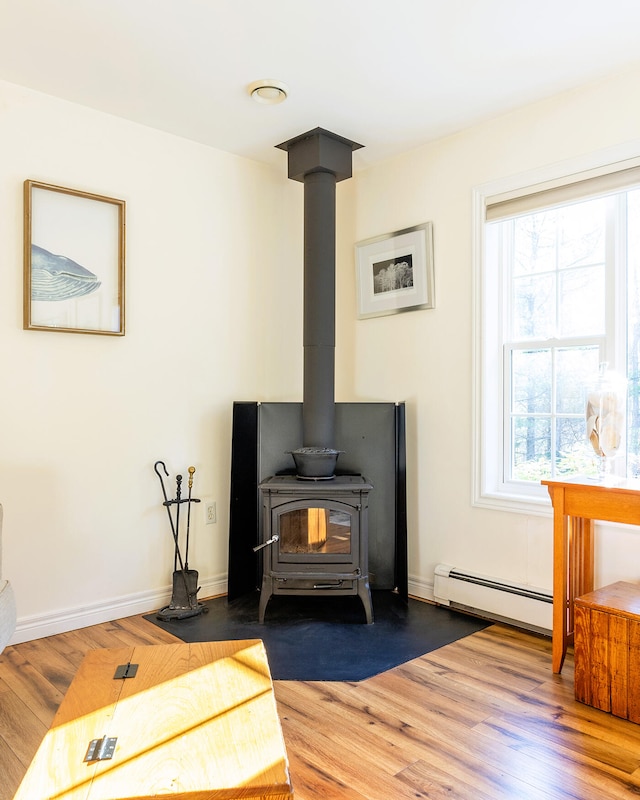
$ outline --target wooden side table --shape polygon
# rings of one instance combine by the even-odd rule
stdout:
[[[265,651],[261,639],[192,644],[180,644],[93,650],[86,656],[13,800],[112,800],[161,797],[165,800],[198,799],[288,800],[293,797],[286,755]],[[118,667],[125,669],[125,677],[115,677]]]
[[[553,541],[553,603],[552,668],[554,673],[560,673],[569,643],[573,637],[574,625],[574,601],[576,597],[594,591],[594,545],[593,538],[594,520],[640,525],[640,480],[621,480],[610,486],[585,477],[574,477],[561,480],[541,481],[548,488],[554,512]]]

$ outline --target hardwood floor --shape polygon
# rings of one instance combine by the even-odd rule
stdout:
[[[551,674],[551,641],[501,625],[494,626],[360,683],[277,681],[275,689],[297,800],[404,800],[422,798],[465,800],[606,800],[640,796],[640,726],[573,701],[573,659],[570,651],[561,676]],[[174,637],[140,617],[132,617],[6,648],[0,659],[0,800],[11,800],[84,654],[91,648],[174,642]]]

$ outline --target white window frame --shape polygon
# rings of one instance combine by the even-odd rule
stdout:
[[[497,200],[505,200],[626,169],[640,166],[640,143],[636,142],[593,154],[558,165],[553,165],[475,187],[472,192],[472,254],[473,318],[473,445],[473,473],[472,502],[474,506],[535,515],[549,515],[551,502],[545,486],[505,484],[502,480],[504,464],[504,401],[506,388],[504,380],[502,334],[504,320],[500,316],[505,305],[495,292],[488,291],[488,268],[485,262],[487,246],[486,208]],[[615,365],[621,353],[607,353],[604,359]],[[613,319],[618,323],[622,315],[614,312]],[[620,299],[621,292],[614,292],[613,297]],[[623,337],[616,335],[615,340],[621,342]],[[608,318],[613,309],[606,309]],[[500,286],[506,283],[500,278]]]

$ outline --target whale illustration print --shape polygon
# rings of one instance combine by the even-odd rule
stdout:
[[[36,301],[59,301],[84,296],[97,290],[101,284],[96,275],[66,256],[55,254],[32,243],[31,248],[31,300]]]

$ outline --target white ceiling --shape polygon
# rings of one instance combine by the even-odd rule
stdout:
[[[511,109],[640,64],[640,0],[0,0],[0,78],[269,164],[284,164],[287,156],[274,146],[318,125],[366,146],[353,155],[356,170]],[[272,107],[255,103],[245,90],[250,81],[271,77],[287,83],[291,91],[287,102]]]

